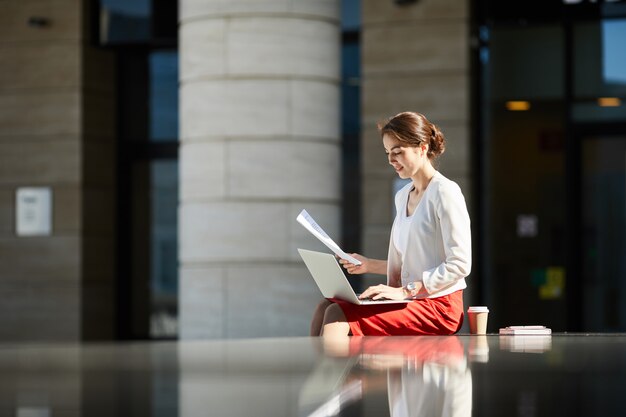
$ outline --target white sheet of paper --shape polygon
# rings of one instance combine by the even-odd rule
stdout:
[[[315,221],[304,208],[297,217],[297,221],[311,233],[316,237],[337,255],[343,259],[348,261],[355,265],[361,265],[360,261],[344,252],[326,233]]]

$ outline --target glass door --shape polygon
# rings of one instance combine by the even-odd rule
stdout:
[[[571,233],[569,255],[572,280],[568,282],[571,296],[567,302],[571,312],[568,329],[597,332],[626,331],[626,244],[626,205],[624,196],[626,191],[626,55],[623,44],[626,37],[626,19],[622,17],[576,22],[571,27],[571,101],[569,115],[572,124],[568,155],[573,169],[568,173],[570,226],[576,233]]]
[[[476,18],[473,65],[478,75],[474,80],[475,112],[475,172],[479,179],[477,189],[478,225],[475,270],[480,286],[480,302],[489,305],[493,313],[493,328],[522,323],[537,323],[549,326],[554,331],[626,331],[626,204],[624,198],[626,189],[626,9],[604,2],[505,2],[493,0],[476,0],[473,5]]]
[[[587,331],[626,331],[626,133],[608,135],[586,135],[581,138],[581,181],[582,237],[581,241],[582,265],[581,281],[583,314],[583,328]]]
[[[482,254],[482,281],[484,288],[484,301],[495,313],[489,322],[492,329],[522,323],[540,323],[558,331],[565,331],[568,311],[565,291],[566,239],[566,206],[565,93],[563,80],[565,39],[561,24],[513,25],[484,26],[481,31],[483,46],[480,55],[482,79],[482,159],[479,168],[483,183],[483,239],[479,239],[477,252]]]

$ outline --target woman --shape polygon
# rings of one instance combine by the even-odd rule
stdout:
[[[471,239],[470,222],[464,198],[458,185],[445,177],[434,168],[433,161],[445,151],[445,139],[441,131],[422,114],[413,112],[402,112],[378,126],[389,162],[400,178],[412,180],[395,195],[396,216],[392,227],[387,260],[370,259],[358,254],[351,255],[363,262],[357,266],[343,260],[339,261],[350,274],[373,273],[387,275],[387,284],[369,287],[361,294],[360,298],[383,299],[412,299],[410,303],[381,305],[357,305],[336,299],[322,301],[315,311],[311,325],[311,335],[384,335],[455,334],[463,323],[463,308],[462,291],[466,287],[465,278],[471,270]]]

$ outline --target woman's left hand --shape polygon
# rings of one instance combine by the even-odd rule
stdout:
[[[402,287],[391,287],[386,285],[380,284],[381,285],[372,286],[366,289],[359,297],[361,299],[384,300],[384,299],[395,300],[402,300],[406,298],[406,295]]]

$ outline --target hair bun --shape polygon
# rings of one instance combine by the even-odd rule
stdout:
[[[433,159],[439,156],[445,152],[445,138],[443,134],[439,128],[435,124],[431,124],[432,129],[432,133],[429,145],[429,156]]]
[[[389,135],[405,145],[409,146],[416,147],[428,144],[429,150],[427,155],[429,159],[433,160],[445,151],[445,139],[443,134],[438,127],[429,121],[423,114],[415,112],[402,112],[378,124],[378,129],[382,137]]]

